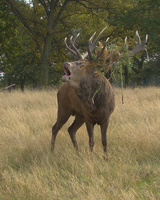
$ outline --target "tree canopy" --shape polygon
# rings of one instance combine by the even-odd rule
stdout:
[[[125,81],[125,85],[133,85],[160,84],[160,61],[159,57],[160,51],[160,45],[158,41],[160,33],[159,34],[160,21],[158,16],[160,16],[160,2],[157,0],[119,0],[115,2],[110,0],[61,0],[3,0],[0,4],[0,72],[4,72],[4,76],[0,76],[0,84],[3,85],[15,84],[23,90],[25,86],[28,87],[35,87],[53,85],[57,85],[61,82],[61,78],[63,71],[61,66],[64,61],[68,59],[70,55],[66,50],[64,44],[64,38],[81,32],[81,36],[78,40],[77,46],[84,52],[87,48],[87,42],[91,35],[96,31],[98,32],[107,26],[105,33],[106,37],[102,38],[102,41],[110,36],[110,44],[113,49],[116,45],[121,46],[125,37],[129,37],[128,48],[132,48],[135,44],[135,31],[139,30],[140,35],[145,36],[146,33],[149,34],[148,50],[150,57],[150,62],[146,61],[146,55],[143,53],[136,55],[132,60],[125,62],[121,62],[123,75]],[[118,69],[113,76],[112,81],[118,84],[120,75]]]

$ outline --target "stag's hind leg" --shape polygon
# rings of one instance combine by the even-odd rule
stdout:
[[[52,128],[52,132],[51,147],[51,151],[55,150],[54,149],[56,136],[57,136],[58,132],[67,121],[69,119],[70,115],[71,114],[66,114],[68,115],[58,115],[58,117],[57,121]]]
[[[78,145],[76,139],[76,133],[78,129],[82,126],[85,120],[84,117],[80,116],[77,115],[75,118],[74,122],[72,124],[68,129],[68,131],[70,135],[73,145],[76,150],[78,150]]]
[[[103,148],[105,155],[105,159],[107,160],[108,159],[107,150],[107,130],[109,121],[105,122],[105,123],[101,125],[101,132],[102,142]]]
[[[89,143],[90,151],[93,152],[93,148],[95,143],[94,140],[94,132],[93,134],[94,128],[94,124],[87,122],[86,121],[86,126],[89,138]]]

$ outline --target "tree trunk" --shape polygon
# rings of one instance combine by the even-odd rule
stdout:
[[[40,65],[41,71],[41,85],[42,87],[46,87],[48,83],[48,76],[49,68],[50,60],[49,60],[51,48],[52,36],[52,35],[48,30],[48,33],[46,35],[44,46],[42,53],[42,60]]]
[[[41,71],[41,85],[42,87],[46,87],[48,84],[48,76],[50,60],[51,45],[52,41],[53,35],[54,26],[53,26],[55,22],[54,19],[54,11],[55,7],[54,9],[55,2],[52,0],[51,3],[50,12],[49,10],[48,17],[47,30],[48,30],[46,34],[45,40],[44,41],[44,45],[42,53],[42,60],[40,65]]]

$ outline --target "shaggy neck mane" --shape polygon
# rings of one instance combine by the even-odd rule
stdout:
[[[106,90],[107,90],[106,79],[103,77],[97,72],[95,72],[95,73],[91,75],[87,75],[80,83],[80,88],[77,94],[79,98],[83,104],[85,108],[91,112],[98,111],[103,105],[105,101],[107,95]]]

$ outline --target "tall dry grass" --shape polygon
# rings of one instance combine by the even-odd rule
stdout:
[[[99,127],[95,126],[95,145],[93,157],[90,154],[88,144],[88,138],[85,126],[82,126],[77,133],[77,138],[80,149],[79,155],[74,151],[67,129],[73,118],[66,123],[57,136],[55,151],[53,154],[50,151],[51,128],[56,120],[57,107],[56,94],[56,90],[44,91],[27,91],[23,93],[17,91],[10,93],[4,92],[0,94],[0,199],[5,200],[67,200],[71,199],[78,200],[144,200],[160,200],[160,88],[152,87],[151,88],[131,89],[124,90],[124,100],[125,104],[121,105],[121,91],[115,88],[116,100],[116,108],[111,118],[108,133],[108,144],[109,162],[103,161],[103,155]]]

